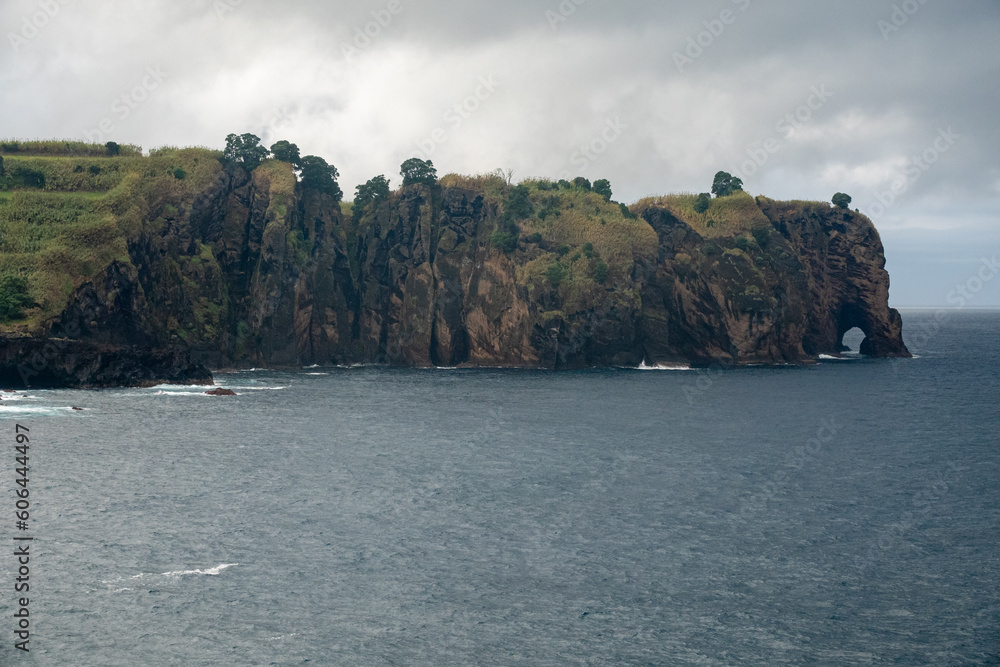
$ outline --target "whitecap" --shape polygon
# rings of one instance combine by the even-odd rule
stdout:
[[[0,405],[0,414],[9,414],[14,415],[25,414],[29,414],[41,416],[59,416],[69,412],[73,412],[72,406],[57,406],[29,407]]]
[[[172,576],[174,577],[192,575],[205,575],[214,576],[218,575],[225,569],[239,565],[237,562],[233,564],[221,564],[213,568],[203,570],[199,569],[194,570],[176,571],[162,573],[162,576]]]
[[[311,376],[326,376],[330,374],[328,373],[320,373],[316,372],[318,373],[307,373],[304,375]]]

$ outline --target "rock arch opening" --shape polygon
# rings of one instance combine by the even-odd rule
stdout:
[[[853,327],[842,333],[839,342],[839,348],[841,352],[859,354],[861,349],[862,344],[866,337],[866,335],[862,329],[858,327]]]

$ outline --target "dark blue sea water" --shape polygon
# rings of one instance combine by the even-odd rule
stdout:
[[[608,370],[570,373],[459,370],[311,369],[293,373],[251,372],[218,375],[218,383],[239,392],[236,398],[207,397],[200,388],[33,392],[0,408],[3,555],[12,553],[15,421],[31,428],[31,653],[14,651],[14,556],[0,556],[0,664],[73,665],[924,665],[1000,664],[1000,313],[949,312],[939,323],[931,312],[904,312],[907,339],[920,358],[894,361],[831,360],[809,368],[752,368],[721,372]]]

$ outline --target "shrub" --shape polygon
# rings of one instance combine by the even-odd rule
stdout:
[[[495,246],[507,253],[513,252],[517,248],[518,238],[518,233],[505,230],[498,230],[490,236],[490,242]]]
[[[512,189],[511,195],[506,204],[504,214],[519,220],[524,219],[532,215],[534,208],[529,198],[530,191],[525,185],[518,185]]]
[[[749,240],[746,236],[740,235],[734,241],[734,245],[742,251],[746,251],[749,247]]]
[[[592,189],[591,182],[584,177],[580,176],[575,178],[572,183],[574,187],[589,191]]]
[[[582,249],[584,254],[588,259],[592,259],[595,253],[593,244],[590,241],[584,244]]]
[[[186,171],[182,167],[177,167],[172,172],[175,179],[180,180],[184,180],[187,175]]]
[[[602,260],[598,260],[594,268],[594,280],[599,284],[604,284],[607,282],[609,275],[609,269],[607,264]]]
[[[564,244],[565,245],[561,245],[558,251],[559,256],[562,257],[568,254],[570,250],[569,246]]]
[[[543,240],[542,233],[536,232],[527,237],[527,242],[535,244],[540,244]]]
[[[572,183],[565,179],[560,179],[557,184],[559,189],[568,190],[572,188]]]
[[[708,193],[702,193],[698,195],[693,206],[695,212],[701,214],[706,212],[709,208],[711,204],[711,195]]]
[[[631,210],[628,206],[621,202],[619,205],[622,215],[627,219],[637,219],[637,217]]]
[[[613,195],[610,182],[606,179],[599,179],[593,185],[593,191],[598,194],[604,197],[606,201],[610,201]]]
[[[101,168],[97,165],[90,165],[88,169],[88,172],[93,175],[97,175],[101,173]]]
[[[767,247],[770,241],[771,234],[769,229],[765,228],[757,228],[751,231],[754,238],[758,245],[763,249]]]
[[[120,145],[112,141],[110,141],[105,144],[107,155],[112,157],[120,155],[121,151]]]
[[[709,242],[704,244],[702,248],[702,252],[707,256],[719,255],[721,249],[715,243]]]
[[[24,315],[24,308],[34,305],[32,300],[28,294],[28,284],[24,278],[13,276],[5,276],[0,282],[0,322],[7,322],[22,319]]]

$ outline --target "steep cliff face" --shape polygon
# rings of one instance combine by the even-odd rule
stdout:
[[[644,332],[650,360],[692,360],[729,363],[766,363],[799,362],[823,354],[840,355],[844,334],[856,326],[867,335],[860,352],[875,357],[909,357],[902,340],[900,315],[888,306],[889,281],[881,242],[871,221],[859,214],[818,203],[782,203],[760,198],[756,202],[763,217],[757,226],[738,236],[707,239],[664,208],[647,208],[643,217],[656,229],[661,244],[658,265],[644,287]]]
[[[509,189],[485,189],[473,183],[410,186],[348,220],[328,195],[302,187],[287,164],[271,162],[252,172],[221,170],[196,194],[162,186],[144,199],[143,220],[128,233],[128,261],[118,259],[73,292],[61,314],[50,321],[39,338],[73,339],[78,360],[88,344],[110,349],[189,350],[190,361],[175,355],[165,376],[203,380],[203,367],[376,363],[415,366],[483,366],[561,368],[658,363],[734,364],[807,362],[821,354],[839,354],[845,332],[857,326],[867,334],[861,352],[878,357],[906,356],[899,314],[887,307],[889,282],[879,235],[865,216],[819,203],[784,203],[742,195],[712,211],[730,216],[723,223],[694,215],[675,199],[650,200],[627,211],[593,193],[566,191],[536,183],[517,218],[509,213]],[[514,228],[515,243],[496,242],[497,230]]]

